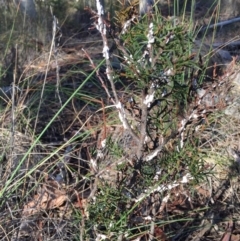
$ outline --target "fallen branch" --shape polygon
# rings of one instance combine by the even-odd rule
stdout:
[[[239,22],[240,21],[240,17],[236,18],[228,20],[223,21],[218,23],[212,24],[208,26],[204,27],[200,29],[199,33],[203,31],[208,30],[214,28],[226,26],[226,25],[231,24],[237,22]]]

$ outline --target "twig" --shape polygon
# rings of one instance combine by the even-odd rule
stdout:
[[[113,103],[115,106],[116,104],[114,100],[111,96],[111,95],[104,82],[99,72],[99,68],[98,70],[97,68],[90,56],[85,49],[82,48],[82,50],[85,54],[89,60],[93,69],[97,70],[96,71],[97,76],[100,81],[102,86],[106,93],[108,97]]]
[[[112,92],[114,97],[113,99],[110,93],[99,73],[99,70],[96,70],[97,76],[109,98],[110,99],[117,109],[119,114],[119,118],[123,125],[124,129],[125,129],[129,130],[132,136],[135,140],[137,142],[139,141],[139,137],[137,135],[132,129],[125,115],[125,111],[121,103],[118,98],[117,93],[113,79],[113,74],[110,61],[108,42],[106,34],[107,31],[105,22],[102,17],[103,13],[103,7],[100,2],[101,1],[97,0],[96,3],[97,3],[98,15],[97,23],[94,24],[96,28],[101,34],[103,42],[103,55],[106,61],[106,71],[107,77],[110,83]],[[91,65],[95,70],[96,68],[93,62],[87,52],[83,49],[84,52],[90,61]]]
[[[147,126],[148,112],[148,108],[154,100],[155,88],[154,86],[150,86],[149,91],[149,93],[146,93],[146,89],[143,90],[142,95],[142,109],[140,131],[140,138],[137,151],[137,157],[139,161],[141,159],[143,155],[143,151],[144,143],[146,138],[147,132]],[[151,64],[153,65],[154,64],[151,60],[153,59],[153,51],[152,44],[154,43],[153,28],[153,23],[150,23],[149,25],[149,29],[147,37],[148,37],[148,43],[147,47],[149,52]]]
[[[113,79],[112,69],[111,67],[109,51],[108,42],[106,34],[107,30],[106,29],[106,25],[104,21],[102,16],[103,14],[103,7],[100,2],[101,1],[97,0],[98,17],[98,21],[95,25],[95,26],[100,33],[102,37],[103,43],[103,55],[106,61],[106,71],[107,77],[110,83],[114,98],[115,102],[115,105],[119,113],[119,118],[123,125],[124,129],[126,129],[130,131],[133,138],[137,141],[139,140],[138,136],[134,133],[127,120],[125,116],[125,112],[123,107],[121,103],[118,98],[117,93]]]
[[[171,136],[166,139],[164,140],[162,137],[161,144],[159,146],[147,155],[144,158],[143,156],[143,161],[146,162],[148,162],[154,159],[162,150],[168,141],[172,138],[174,137],[172,136]],[[177,135],[176,133],[175,136]]]
[[[217,23],[201,28],[199,32],[200,32],[210,29],[219,27],[223,27],[223,26],[237,22],[238,22],[240,21],[240,17],[236,18],[228,20],[227,20]]]
[[[143,154],[143,148],[147,132],[147,123],[148,111],[148,107],[147,105],[143,100],[142,107],[141,123],[140,128],[140,135],[137,152],[137,157],[139,161],[142,158]],[[143,95],[145,94],[144,92]]]
[[[62,102],[59,91],[60,81],[60,75],[59,77],[60,68],[58,62],[58,49],[62,35],[60,27],[58,25],[58,19],[53,15],[52,8],[50,8],[53,20],[53,37],[55,38],[57,35],[57,30],[59,34],[59,35],[57,39],[57,45],[54,40],[53,45],[53,50],[56,66],[56,94],[59,100],[61,106],[62,106]]]
[[[11,136],[10,145],[11,147],[10,170],[9,170],[11,174],[11,169],[16,165],[15,160],[15,125],[15,108],[16,110],[15,101],[15,88],[16,84],[17,66],[17,53],[18,47],[16,44],[15,53],[15,62],[13,78],[12,89],[12,94],[11,99],[12,103],[11,116]]]

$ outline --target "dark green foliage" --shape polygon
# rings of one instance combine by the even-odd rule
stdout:
[[[150,21],[145,17],[125,33],[121,35],[124,51],[120,48],[119,50],[122,57],[125,61],[126,78],[135,86],[135,91],[140,92],[145,89],[145,94],[148,94],[149,90],[154,86],[155,95],[154,93],[155,100],[151,107],[151,114],[149,117],[149,127],[154,122],[154,126],[160,128],[164,133],[170,128],[176,129],[177,116],[185,111],[187,107],[187,103],[191,86],[192,73],[199,68],[196,60],[192,57],[191,52],[193,41],[193,33],[190,32],[188,24],[177,23],[176,19],[167,19],[159,15],[154,16]],[[153,23],[153,30],[154,42],[148,46],[148,34],[150,30],[150,23]],[[168,126],[171,122],[173,127]]]

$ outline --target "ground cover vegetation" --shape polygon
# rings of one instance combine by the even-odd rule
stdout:
[[[234,78],[238,73],[237,57],[229,55],[221,49],[214,49],[198,39],[201,27],[194,22],[194,0],[189,14],[186,13],[187,1],[183,5],[180,11],[176,0],[169,6],[169,11],[182,13],[179,17],[165,17],[157,3],[140,17],[138,2],[122,3],[115,15],[106,18],[103,7],[98,0],[95,8],[86,8],[84,14],[90,18],[78,29],[62,13],[68,6],[52,0],[52,11],[47,3],[41,2],[38,6],[41,10],[41,16],[33,20],[21,13],[14,3],[3,7],[3,15],[0,19],[5,29],[0,29],[1,51],[0,76],[1,80],[0,93],[0,152],[0,234],[1,240],[174,240],[239,240],[239,196],[238,177],[240,157],[236,147],[239,137],[239,118],[227,117],[223,112],[229,105],[236,103],[232,92]],[[219,2],[214,2],[210,20],[217,21]]]

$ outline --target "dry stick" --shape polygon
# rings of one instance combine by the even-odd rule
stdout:
[[[102,78],[99,73],[99,68],[98,70],[90,56],[85,49],[82,48],[82,50],[85,54],[89,60],[93,69],[97,69],[96,72],[96,74],[101,83],[101,84],[110,100],[112,101],[114,105],[116,105],[115,101],[112,99],[111,95],[104,82]]]
[[[58,38],[58,42],[57,47],[54,40],[54,47],[53,45],[54,51],[54,55],[56,66],[56,94],[59,100],[61,106],[62,108],[62,102],[59,91],[60,81],[60,75],[59,77],[60,68],[58,63],[58,59],[59,45],[60,39],[62,35],[60,33],[60,36]],[[57,31],[57,27],[59,31],[61,29],[58,26],[58,22],[57,18],[53,15],[52,10],[51,8],[51,11],[53,19],[53,36],[56,36]]]
[[[227,47],[228,48],[239,48],[240,46],[239,36],[237,36],[230,39],[230,40],[224,43],[220,42],[213,43],[212,46],[213,48],[218,49],[223,49]]]
[[[141,159],[143,155],[143,151],[144,151],[143,149],[146,135],[147,123],[148,112],[148,108],[147,104],[143,103],[142,104],[142,112],[141,117],[140,134],[140,139],[138,144],[137,155],[138,160],[140,160]],[[144,96],[143,97],[144,99]]]
[[[103,118],[104,128],[103,138],[102,139],[104,140],[101,140],[101,148],[102,146],[102,141],[105,140],[106,140],[107,134],[107,126],[106,128],[107,125],[106,120],[106,116],[104,103],[102,98],[101,97],[101,102],[103,114]]]
[[[151,239],[149,240],[154,240],[155,225],[155,217],[151,219],[151,221],[149,233]]]
[[[83,125],[83,123],[79,116],[83,111],[87,105],[86,103],[85,107],[84,105],[80,111],[77,110],[74,103],[73,98],[72,101],[72,105],[75,116],[73,120],[72,120],[70,124],[68,124],[68,127],[64,130],[62,134],[64,134],[68,132],[72,127],[76,121],[77,120],[81,125],[82,127]]]
[[[165,140],[162,139],[161,144],[159,144],[159,146],[154,150],[144,157],[143,156],[143,161],[146,162],[148,162],[154,159],[162,150],[167,143],[172,139],[177,138],[175,137],[179,134],[177,130],[176,132],[173,132],[169,137],[165,138]]]
[[[122,113],[121,106],[118,108],[120,101],[119,101],[117,96],[113,99],[101,76],[100,77],[99,69],[97,69],[96,72],[96,74],[101,83],[101,84],[107,95],[110,100],[111,100],[115,107],[117,107],[118,111],[121,112],[121,116],[123,116],[124,117],[120,120],[125,123],[122,124],[130,131],[130,133],[135,140],[136,141],[138,142],[139,141],[139,137],[134,132],[130,126],[127,120],[124,116],[124,113]],[[93,69],[96,69],[96,67],[94,63],[89,55],[86,50],[82,49],[89,60]],[[111,86],[112,85],[114,86],[114,90],[115,88],[113,81],[112,82]],[[115,94],[116,94],[116,90],[115,89]]]
[[[15,88],[16,84],[17,66],[17,53],[18,47],[16,43],[15,54],[15,63],[13,76],[12,91],[12,101],[11,118],[11,138],[10,143],[11,147],[11,151],[12,157],[11,155],[10,173],[12,167],[15,166],[16,163],[14,163],[15,151],[15,114],[14,116],[15,108]]]
[[[155,88],[150,86],[147,94],[145,88],[142,93],[142,113],[141,117],[140,134],[140,139],[137,152],[137,157],[139,161],[142,158],[144,150],[143,149],[145,140],[147,133],[147,127],[148,111],[148,107],[154,100],[154,96]],[[148,36],[147,34],[148,39],[148,43],[147,47],[149,52],[149,54],[151,61],[152,68],[154,67],[153,56],[153,49],[152,45],[154,42],[153,28],[153,24],[151,21],[149,24]],[[145,53],[142,54],[145,55]]]
[[[100,33],[102,37],[103,43],[103,56],[105,57],[106,63],[106,69],[107,77],[110,83],[111,87],[114,97],[115,101],[115,105],[117,109],[119,114],[119,118],[123,125],[124,129],[126,129],[130,131],[130,133],[137,143],[139,139],[139,138],[136,134],[132,129],[125,115],[124,109],[121,103],[118,98],[115,86],[114,84],[112,70],[109,55],[109,51],[108,42],[106,34],[107,30],[106,29],[106,24],[102,16],[104,12],[103,10],[103,6],[101,4],[99,0],[96,1],[96,2],[98,13],[98,23],[94,23],[96,28]]]
[[[206,30],[218,27],[223,27],[223,26],[237,22],[238,22],[240,21],[240,17],[236,18],[228,20],[227,20],[214,24],[204,27],[200,30],[200,32]]]

